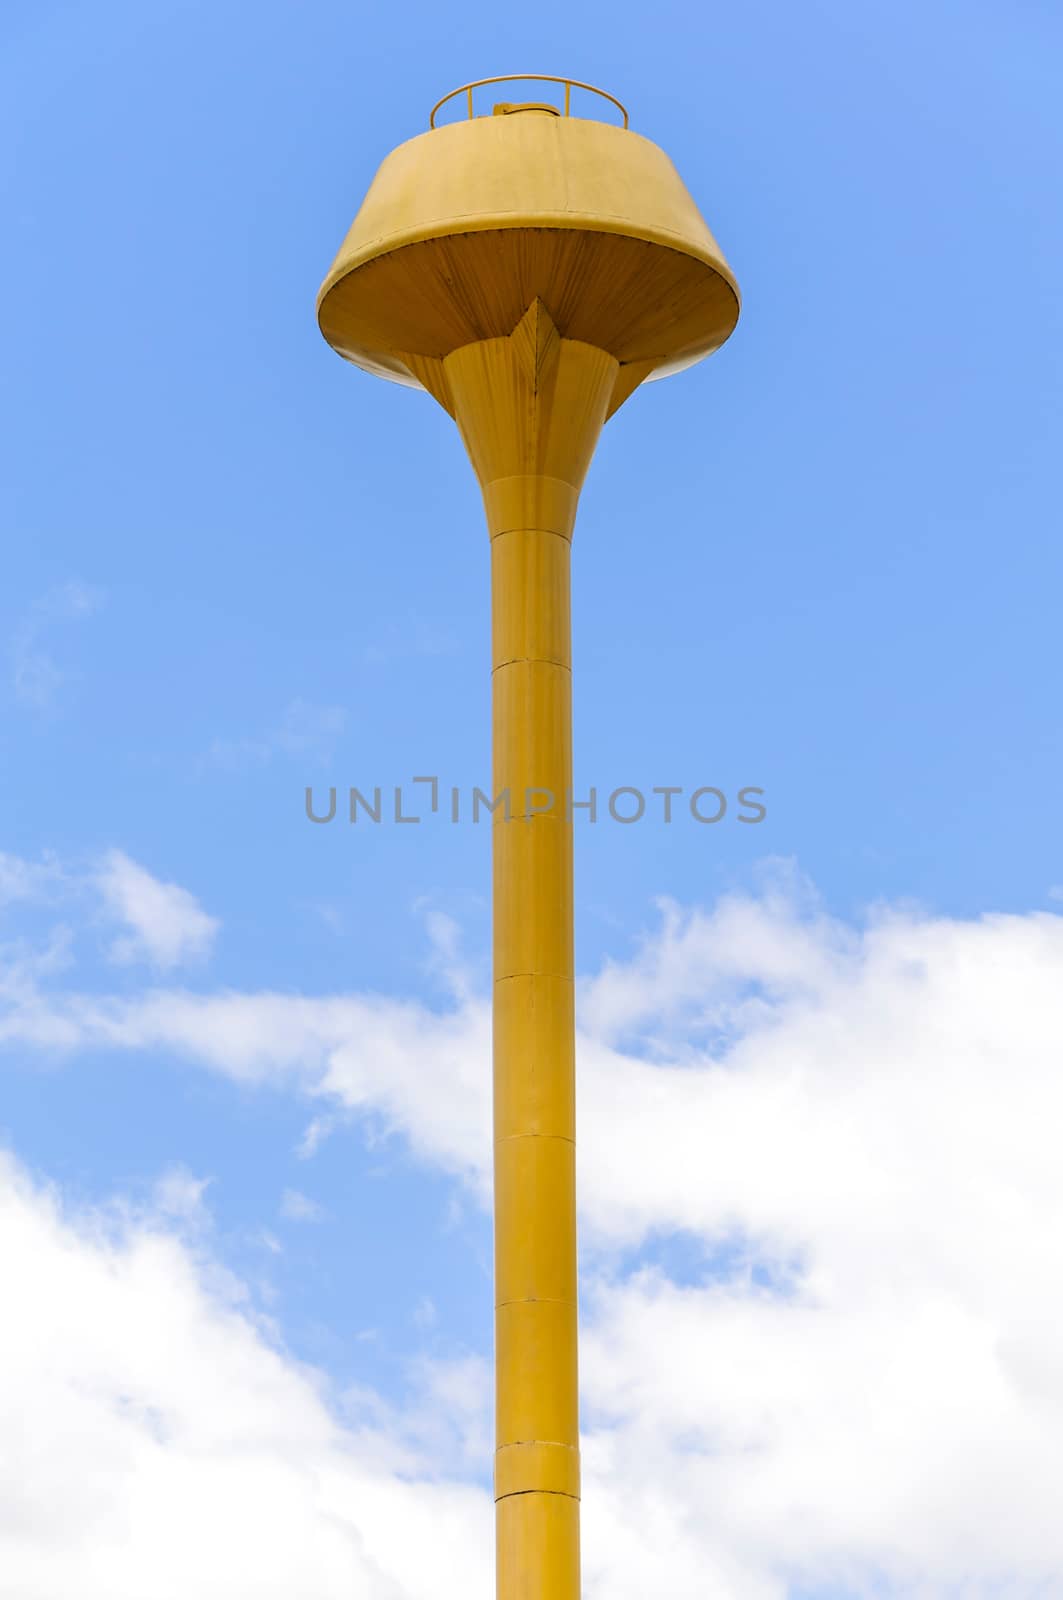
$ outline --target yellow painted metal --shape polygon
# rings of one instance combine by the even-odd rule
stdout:
[[[437,113],[451,100],[462,94],[467,95],[467,114],[470,120],[474,115],[473,93],[477,88],[509,82],[548,82],[562,85],[565,90],[563,115],[571,115],[571,89],[575,88],[591,93],[607,101],[622,113],[624,129],[629,127],[629,115],[623,104],[609,92],[580,81],[546,74],[510,74],[479,79],[451,91],[433,106],[429,119],[429,129],[435,129]]]
[[[580,490],[604,422],[641,382],[691,363],[726,340],[739,314],[735,279],[671,164],[655,145],[628,130],[567,115],[573,80],[557,79],[566,89],[565,116],[528,114],[532,106],[439,128],[400,147],[384,162],[319,294],[321,331],[339,353],[363,368],[428,390],[455,419],[480,482],[491,544],[494,792],[510,798],[493,816],[496,1453],[497,1600],[576,1600],[579,1595],[579,1460],[576,1237],[570,597],[570,546]]]
[[[409,140],[386,157],[318,295],[319,322],[325,338],[346,358],[370,371],[438,393],[431,365],[471,342],[509,336],[533,301],[540,299],[564,336],[597,346],[625,365],[646,362],[645,376],[677,370],[719,347],[732,331],[738,317],[738,288],[718,246],[666,154],[643,136],[611,125],[570,117],[517,114],[456,122]]]

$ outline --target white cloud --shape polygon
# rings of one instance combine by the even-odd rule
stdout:
[[[111,945],[111,958],[123,964],[143,960],[165,970],[207,954],[220,924],[202,910],[194,896],[182,887],[156,879],[147,870],[116,848],[107,853],[95,877],[98,889],[109,912],[129,929]]]
[[[220,924],[202,910],[194,896],[180,886],[157,879],[146,868],[114,848],[89,867],[64,865],[52,852],[35,861],[0,852],[0,913],[24,906],[62,905],[68,913],[84,912],[86,900],[93,900],[108,920],[124,923],[127,931],[109,945],[110,959],[124,963],[145,960],[163,970],[207,954]],[[40,974],[64,961],[73,931],[63,923],[53,928],[47,946],[33,950],[23,940],[21,962],[26,971]],[[14,960],[12,945],[5,949],[10,962]],[[5,978],[0,962],[0,988]]]
[[[10,643],[11,678],[16,697],[26,706],[37,711],[48,711],[53,707],[60,689],[68,675],[57,663],[44,641],[57,625],[89,615],[102,604],[103,592],[78,580],[72,580],[50,591],[35,604],[16,629]]]
[[[237,770],[264,765],[276,757],[296,758],[319,765],[328,764],[346,727],[347,713],[344,708],[333,705],[319,705],[297,698],[289,703],[277,723],[265,732],[255,737],[217,738],[212,741],[209,752],[210,761],[221,768]]]
[[[31,861],[0,851],[0,909],[21,902],[34,902],[46,899],[64,882],[64,874],[56,856],[47,853],[38,861]]]
[[[443,983],[449,995],[457,1002],[466,1003],[476,998],[473,977],[461,948],[461,929],[452,917],[433,907],[423,898],[414,905],[422,919],[430,949],[426,968]]]
[[[425,1295],[420,1298],[414,1310],[412,1318],[415,1325],[421,1328],[431,1328],[438,1322],[438,1311],[430,1296]]]
[[[650,1594],[781,1600],[792,1581],[831,1583],[850,1596],[884,1591],[927,1600],[1017,1600],[1063,1587],[1063,1531],[1053,1499],[1063,1475],[1063,1359],[1055,1332],[1063,1320],[1063,1168],[1057,1148],[1063,1119],[1063,918],[1045,913],[964,921],[881,907],[862,928],[837,923],[792,879],[757,896],[727,896],[709,912],[664,906],[661,925],[628,963],[611,966],[581,988],[579,1116],[583,1256],[589,1311],[584,1335],[586,1595],[630,1600]],[[244,1081],[283,1080],[345,1115],[370,1116],[407,1137],[420,1156],[466,1179],[485,1204],[489,1191],[489,1014],[482,998],[465,998],[445,1012],[373,996],[194,995],[161,989],[130,1001],[18,995],[3,1025],[12,1039],[141,1049],[167,1047]],[[704,1266],[683,1284],[649,1267],[625,1275],[622,1253],[680,1230]]]
[[[316,1222],[324,1219],[326,1215],[324,1208],[318,1203],[300,1191],[292,1188],[286,1188],[283,1192],[280,1205],[280,1215],[287,1220],[305,1222]]]
[[[13,1161],[0,1156],[0,1246],[5,1272],[5,1311],[0,1323],[0,1503],[0,1565],[5,1593],[23,1600],[228,1600],[409,1600],[432,1593],[445,1600],[490,1589],[490,1508],[486,1491],[433,1479],[397,1419],[384,1412],[391,1434],[375,1426],[364,1402],[339,1421],[317,1376],[284,1355],[225,1278],[157,1224],[130,1221],[122,1208],[114,1216],[66,1215],[53,1195],[34,1187]]]
[[[341,1118],[334,1114],[314,1117],[306,1127],[296,1147],[296,1153],[300,1159],[308,1160],[314,1156],[321,1145],[338,1126]]]
[[[0,1017],[0,1044],[14,1042],[55,1050],[75,1050],[87,1046],[122,1049],[168,1049],[246,1083],[285,1081],[335,1105],[377,1120],[383,1130],[407,1134],[419,1156],[469,1176],[486,1195],[490,1164],[489,1013],[482,1001],[441,1015],[416,1003],[357,996],[316,999],[282,994],[201,994],[158,987],[132,999],[21,990]],[[334,1121],[327,1116],[307,1130],[301,1150],[309,1156]],[[433,1094],[424,1092],[429,1063],[435,1078]]]
[[[208,1220],[203,1197],[212,1180],[208,1178],[198,1178],[184,1165],[177,1163],[167,1168],[156,1181],[153,1194],[155,1206],[163,1215],[180,1222],[198,1224]]]

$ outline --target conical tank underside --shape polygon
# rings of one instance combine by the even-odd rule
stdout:
[[[718,348],[735,328],[739,306],[737,286],[718,246],[668,157],[654,143],[625,128],[530,108],[438,127],[401,145],[385,159],[320,291],[317,310],[323,336],[343,357],[368,370],[419,387],[418,366],[474,342],[509,335],[532,303],[542,302],[562,337],[596,346],[632,368],[632,380],[679,370]]]

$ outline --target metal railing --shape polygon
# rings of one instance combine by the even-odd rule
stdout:
[[[460,95],[467,95],[467,115],[470,120],[475,117],[473,91],[483,86],[511,82],[547,82],[563,85],[565,90],[563,115],[571,116],[571,90],[576,89],[598,95],[609,102],[621,112],[625,130],[629,125],[628,111],[619,100],[608,92],[589,84],[572,79],[551,75],[530,73],[505,75],[485,78],[463,85],[449,93],[436,103],[430,114],[429,127],[434,130],[436,116],[443,106]]]

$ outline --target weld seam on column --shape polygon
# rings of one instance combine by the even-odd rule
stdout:
[[[495,1301],[493,1309],[498,1310],[513,1306],[533,1304],[555,1304],[569,1306],[578,1306],[578,1300],[576,1296],[566,1297],[535,1297],[529,1296],[519,1298]]]
[[[482,484],[483,499],[491,539],[509,532],[550,532],[571,542],[578,507],[579,489],[569,481],[539,472],[513,474],[492,479]]]
[[[494,1139],[495,1146],[517,1139],[528,1138],[536,1138],[553,1139],[575,1145],[575,1138],[569,1135],[537,1132],[525,1132],[499,1136]]]
[[[571,534],[566,534],[556,529],[521,524],[499,530],[489,535],[491,543],[510,534],[524,533],[529,534],[549,534],[559,538],[570,547],[573,541]]]
[[[509,665],[525,663],[550,665],[566,671],[571,675],[572,668],[570,663],[563,661],[557,660],[549,656],[532,656],[522,655],[509,657],[492,667],[492,675],[496,672]]]
[[[495,1453],[496,1459],[500,1450],[508,1450],[538,1446],[561,1450],[578,1454],[578,1448],[561,1440],[530,1438],[519,1438],[508,1441],[505,1445],[496,1447]]]
[[[579,1501],[581,1496],[565,1490],[541,1488],[520,1489],[510,1490],[502,1494],[495,1494],[494,1500],[497,1505],[501,1500],[527,1494],[545,1494],[554,1495]]]
[[[550,810],[511,810],[508,816],[498,814],[497,808],[492,816],[492,827],[501,827],[520,822],[530,823],[536,821],[553,823],[572,830],[572,819],[566,815],[557,813],[556,807],[562,796],[555,796]],[[528,785],[533,793],[550,793],[553,797],[553,790],[541,785]],[[512,786],[503,785],[503,789]]]
[[[562,816],[555,815],[553,811],[536,811],[528,812],[523,811],[511,811],[509,817],[495,818],[492,823],[492,827],[502,827],[519,823],[530,823],[536,821],[552,821],[561,826],[570,826],[569,820]],[[536,786],[532,786],[538,792],[547,792]]]
[[[573,971],[561,972],[522,969],[514,972],[496,973],[492,981],[496,984],[517,977],[553,977],[562,979],[567,982],[575,983]]]

